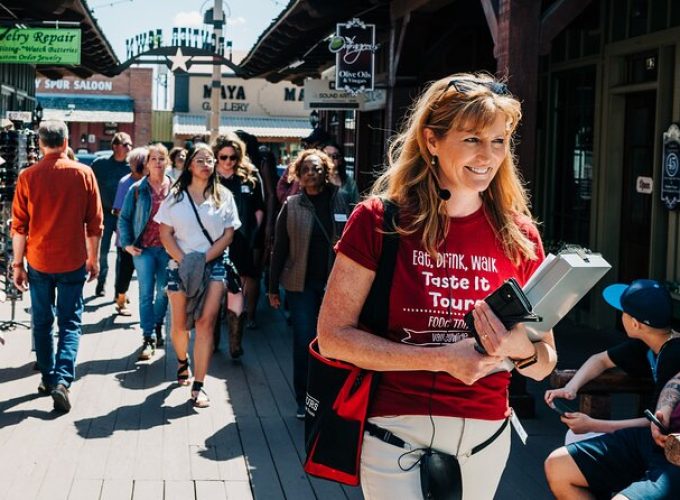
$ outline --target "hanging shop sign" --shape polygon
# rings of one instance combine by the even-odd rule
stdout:
[[[50,64],[57,65],[79,65],[81,58],[81,30],[68,28],[64,29],[48,28],[21,28],[13,27],[0,27],[0,63]]]
[[[374,70],[375,52],[379,46],[375,44],[375,24],[364,24],[361,20],[355,18],[345,23],[337,23],[336,28],[336,34],[330,38],[329,50],[336,55],[336,88],[355,94],[374,89]]]
[[[672,210],[679,208],[680,198],[680,128],[677,124],[673,123],[663,135],[662,169],[661,192],[661,199],[667,209]]]

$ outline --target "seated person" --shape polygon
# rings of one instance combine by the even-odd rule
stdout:
[[[554,451],[547,459],[545,465],[546,475],[551,489],[557,498],[610,498],[611,492],[621,492],[614,498],[643,499],[677,498],[677,489],[680,485],[680,469],[667,463],[661,450],[654,446],[647,419],[636,419],[617,421],[607,421],[592,419],[577,411],[563,416],[562,421],[581,432],[598,431],[606,434],[565,446]],[[574,398],[579,388],[607,368],[619,366],[632,375],[651,376],[655,382],[655,400],[658,399],[657,415],[662,422],[667,424],[672,409],[670,392],[680,398],[680,343],[671,328],[672,306],[670,295],[662,285],[653,280],[636,280],[630,286],[612,285],[603,292],[606,301],[623,312],[623,323],[627,334],[631,339],[608,351],[591,357],[564,388],[551,391],[545,398],[549,403],[556,397]],[[633,347],[638,341],[638,348]]]
[[[629,286],[620,284],[611,285],[604,290],[603,297],[609,304],[623,312],[622,320],[627,335],[629,339],[603,352],[598,353],[590,357],[563,388],[545,391],[545,401],[550,406],[555,398],[575,399],[579,389],[608,369],[616,367],[623,369],[630,376],[636,377],[653,378],[655,386],[653,403],[657,400],[659,393],[666,383],[680,368],[680,336],[676,336],[671,328],[672,306],[670,295],[664,286],[655,280],[639,279],[632,282]],[[627,427],[646,427],[650,424],[644,417],[622,420],[610,420],[596,419],[580,412],[568,412],[561,419],[574,434],[595,433],[609,433]],[[567,435],[567,442],[571,442],[573,436]]]
[[[647,427],[630,427],[562,447],[552,452],[545,463],[545,473],[552,492],[557,499],[594,498],[612,498],[616,500],[656,500],[680,498],[680,468],[667,460],[663,452],[667,436],[661,434],[656,426],[652,424],[651,429]],[[665,426],[669,426],[672,410],[680,401],[680,371],[665,386],[661,392],[656,407],[656,417]]]

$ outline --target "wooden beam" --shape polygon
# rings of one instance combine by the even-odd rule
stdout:
[[[498,21],[496,13],[494,10],[491,0],[481,0],[481,4],[486,18],[487,24],[495,47],[498,37]]]
[[[553,39],[569,25],[591,2],[591,0],[559,0],[544,13],[541,20],[539,44],[539,50],[541,55],[547,54],[550,50],[550,45]]]

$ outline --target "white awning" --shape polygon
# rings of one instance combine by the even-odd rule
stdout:
[[[263,117],[247,117],[221,116],[219,132],[224,133],[242,130],[257,137],[286,138],[305,138],[313,131],[307,118]],[[173,134],[177,136],[190,136],[203,134],[209,132],[208,123],[208,115],[194,114],[175,114],[173,118]]]
[[[134,121],[134,112],[108,111],[67,110],[55,109],[44,109],[43,115],[43,119],[57,119],[66,122],[107,122],[130,123]]]

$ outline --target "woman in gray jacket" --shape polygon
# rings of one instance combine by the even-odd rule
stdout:
[[[301,152],[289,169],[292,174],[290,181],[298,180],[302,192],[288,198],[281,210],[277,220],[270,269],[269,297],[270,305],[275,308],[280,307],[279,284],[285,289],[290,308],[293,331],[294,385],[297,407],[296,417],[303,418],[307,375],[307,347],[316,334],[316,323],[326,284],[334,259],[333,246],[341,234],[349,212],[348,203],[329,179],[334,167],[331,159],[320,150],[310,149]]]

